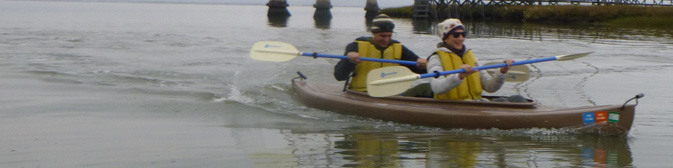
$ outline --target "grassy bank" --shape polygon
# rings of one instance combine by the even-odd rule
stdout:
[[[484,15],[481,14],[482,7],[476,7],[472,10],[468,9],[464,9],[457,11],[462,16],[470,16],[475,20],[504,20],[543,23],[588,23],[621,26],[640,26],[666,28],[673,28],[673,7],[665,6],[654,6],[650,7],[640,6],[579,6],[565,5],[543,6],[527,6],[513,5],[511,6],[501,6],[487,7],[483,8]],[[384,9],[380,11],[393,17],[412,17],[412,7],[405,7]]]

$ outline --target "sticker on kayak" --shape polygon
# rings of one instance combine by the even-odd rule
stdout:
[[[584,124],[603,123],[609,122],[610,123],[617,123],[619,120],[619,113],[615,112],[599,111],[595,112],[591,112],[583,113],[583,120]]]
[[[608,117],[608,122],[613,123],[617,123],[619,120],[620,114],[617,112],[609,112]]]
[[[595,123],[594,113],[593,112],[589,112],[587,113],[583,113],[583,118],[584,124],[590,124]]]
[[[597,111],[599,112],[595,112],[595,119],[596,123],[603,123],[608,121],[607,111]]]

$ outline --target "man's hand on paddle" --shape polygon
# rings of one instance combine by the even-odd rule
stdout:
[[[426,69],[427,63],[427,59],[423,58],[418,58],[417,61],[417,68],[420,69]]]
[[[359,53],[357,52],[348,52],[347,55],[349,61],[353,63],[358,64],[360,61],[359,57]]]
[[[515,61],[511,59],[507,59],[502,62],[507,64],[507,67],[504,67],[500,68],[500,72],[504,74],[508,72],[508,71],[511,67],[511,66],[514,62]]]

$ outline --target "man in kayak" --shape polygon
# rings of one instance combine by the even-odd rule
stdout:
[[[343,59],[337,63],[334,69],[334,75],[337,81],[341,81],[346,80],[352,77],[350,83],[347,83],[349,89],[357,91],[367,91],[366,77],[368,72],[374,69],[390,66],[397,66],[400,64],[364,61],[360,61],[360,57],[376,58],[381,59],[392,59],[414,61],[418,62],[416,66],[406,66],[416,73],[425,73],[427,60],[420,57],[397,41],[392,39],[392,33],[395,26],[392,19],[384,14],[374,17],[371,29],[373,37],[359,37],[354,42],[347,45],[345,54],[348,58],[347,60]]]
[[[430,85],[434,99],[465,100],[482,100],[482,90],[492,93],[500,89],[504,82],[506,74],[514,61],[510,59],[503,60],[509,66],[501,68],[492,76],[484,70],[476,70],[471,68],[479,66],[478,61],[471,51],[462,43],[465,41],[467,33],[464,28],[462,22],[458,19],[451,18],[444,21],[438,24],[438,28],[440,32],[439,36],[442,38],[442,42],[438,43],[436,52],[428,58],[428,72],[438,72],[462,68],[466,71],[464,73],[452,74],[431,79]],[[513,96],[508,100],[497,100],[500,101],[523,101],[523,97],[519,96]]]

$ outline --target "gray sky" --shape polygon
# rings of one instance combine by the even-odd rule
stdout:
[[[413,5],[414,1],[412,0],[378,0],[378,3],[381,8],[396,7],[404,6]],[[332,6],[360,6],[364,7],[366,0],[331,0]],[[292,5],[311,6],[317,1],[315,0],[287,0],[288,4]],[[220,0],[223,1],[229,1],[244,4],[265,4],[270,0]]]
[[[139,2],[162,3],[195,3],[202,4],[200,3],[213,4],[231,4],[254,5],[264,5],[270,0],[50,0],[53,1],[88,1],[111,2]],[[414,1],[412,0],[378,0],[379,7],[384,8],[406,6],[412,5]],[[367,0],[331,0],[332,5],[336,6],[364,7]],[[286,0],[290,6],[311,6],[315,4],[316,0]]]
[[[264,5],[270,1],[268,0],[44,0],[47,1],[75,1],[98,2],[133,2],[156,3],[177,3],[200,4],[229,4],[252,5]],[[412,0],[377,0],[378,4],[380,8],[385,8],[407,6],[413,5],[414,1]],[[367,0],[331,0],[332,6],[364,7]],[[286,0],[290,6],[311,6],[315,4],[316,0]]]

